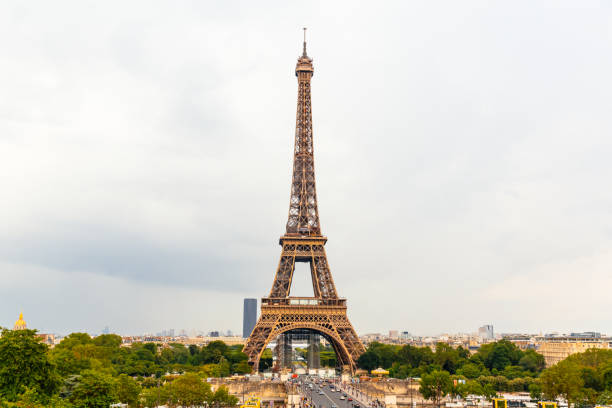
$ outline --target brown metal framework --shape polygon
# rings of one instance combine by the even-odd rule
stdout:
[[[250,363],[257,372],[260,355],[269,343],[281,334],[295,329],[308,329],[321,334],[330,341],[336,353],[338,363],[345,369],[352,371],[356,368],[356,360],[365,350],[346,314],[346,299],[339,298],[330,271],[324,247],[327,240],[321,233],[318,212],[315,181],[310,81],[314,71],[312,61],[307,55],[305,42],[302,56],[297,59],[296,74],[298,81],[298,92],[294,160],[288,221],[286,227],[286,233],[278,240],[283,249],[269,297],[262,299],[261,315],[244,348],[244,352],[248,355]],[[307,262],[310,266],[314,294],[313,298],[299,297],[290,297],[291,284],[296,262]]]

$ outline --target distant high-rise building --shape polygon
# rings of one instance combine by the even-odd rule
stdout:
[[[252,331],[255,326],[257,319],[257,299],[253,298],[244,298],[243,321],[243,329],[242,338],[248,338]]]
[[[484,325],[478,329],[478,336],[484,339],[494,339],[494,334],[493,325]]]
[[[109,326],[104,326],[106,327],[102,330],[102,334],[110,334],[110,331]]]
[[[389,330],[389,338],[393,339],[397,339],[399,336],[399,331],[397,330]]]

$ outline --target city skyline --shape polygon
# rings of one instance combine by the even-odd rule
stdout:
[[[263,9],[245,4],[237,15],[231,6],[201,4],[175,7],[128,4],[117,21],[113,6],[101,5],[93,15],[84,5],[71,5],[71,14],[56,5],[7,5],[0,17],[4,43],[0,82],[7,99],[0,101],[0,165],[2,184],[0,222],[0,325],[9,327],[22,310],[29,326],[45,332],[98,331],[107,325],[122,333],[155,332],[165,327],[217,327],[239,332],[243,298],[265,297],[278,258],[278,239],[286,221],[295,110],[294,62],[301,49],[301,26],[309,26],[309,53],[314,58],[313,111],[321,224],[340,296],[348,298],[350,319],[358,333],[381,332],[402,322],[411,333],[457,332],[492,322],[496,332],[612,332],[609,270],[612,265],[612,197],[604,186],[612,171],[610,104],[612,59],[606,50],[611,35],[600,6],[578,10],[555,2],[496,5],[407,5],[397,2],[385,8],[314,4],[308,7],[291,5]],[[309,276],[298,270],[296,294],[307,294]]]
[[[465,336],[480,337],[484,340],[491,340],[516,335],[543,336],[571,336],[590,335],[602,337],[608,337],[607,333],[592,331],[569,331],[527,332],[523,331],[513,332],[496,331],[493,336],[493,325],[484,324],[484,326],[455,332],[443,331],[436,333],[417,333],[411,332],[406,329],[390,328],[380,331],[357,333],[360,337],[367,337],[380,334],[381,338],[441,338],[447,336]],[[117,334],[126,337],[140,337],[144,336],[163,337],[239,337],[246,338],[243,332],[225,327],[210,327],[206,328],[200,327],[167,327],[148,330],[141,332],[123,332],[115,330],[108,325],[98,330],[83,330],[89,334],[95,336],[103,334]],[[46,331],[36,327],[28,327],[36,330],[40,333],[48,333],[65,336],[71,332]],[[24,317],[22,312],[16,322],[21,322]],[[0,323],[0,327],[11,327],[12,323],[4,326]],[[245,320],[243,314],[242,326],[244,330]],[[253,300],[245,297],[244,301]],[[485,334],[490,330],[490,335]]]

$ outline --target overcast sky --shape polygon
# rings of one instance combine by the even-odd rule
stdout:
[[[601,331],[612,334],[612,118],[612,6],[606,1],[439,1],[353,2],[265,2],[143,1],[3,2],[0,11],[0,326],[12,326],[21,310],[29,325],[44,332],[101,331],[104,326],[123,334],[159,331],[163,328],[240,331],[243,298],[267,296],[275,273],[288,210],[297,88],[294,67],[302,46],[302,26],[308,26],[308,51],[316,66],[312,86],[319,211],[332,273],[340,295],[348,299],[349,317],[359,333],[396,329],[418,334],[473,331],[488,322],[499,332]],[[295,294],[308,294],[305,270],[297,270]]]

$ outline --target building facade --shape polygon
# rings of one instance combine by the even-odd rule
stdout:
[[[245,298],[243,308],[243,326],[242,337],[247,338],[249,337],[257,321],[257,299],[253,298]]]
[[[490,340],[494,339],[494,334],[493,325],[488,324],[490,325],[484,325],[478,329],[478,334],[481,338]]]
[[[590,349],[612,349],[612,338],[599,337],[571,336],[549,337],[544,337],[536,339],[537,351],[544,356],[547,368],[563,360],[573,354],[585,352]]]

